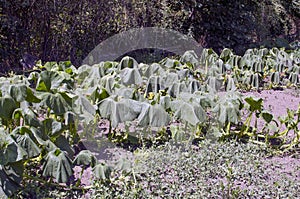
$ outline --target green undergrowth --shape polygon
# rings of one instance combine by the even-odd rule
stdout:
[[[212,143],[208,141],[204,141],[197,147],[193,148],[175,145],[166,145],[156,149],[142,150],[136,153],[137,158],[134,166],[138,189],[138,195],[143,197],[150,196],[153,198],[157,197],[170,198],[280,198],[295,197],[299,188],[299,184],[286,176],[277,176],[269,166],[264,163],[265,159],[271,155],[271,151],[266,148],[262,148],[252,144],[244,144],[235,142],[217,143]],[[298,168],[294,168],[295,173]]]
[[[21,198],[30,197],[29,193],[34,191],[33,195],[38,198],[148,198],[297,198],[299,191],[299,180],[295,180],[299,167],[292,167],[289,173],[279,172],[274,172],[276,168],[280,167],[280,163],[267,164],[266,161],[272,157],[272,150],[253,144],[247,144],[236,142],[215,143],[206,141],[200,143],[199,147],[177,144],[167,143],[158,147],[142,148],[135,151],[133,164],[124,171],[116,171],[112,173],[112,177],[109,181],[95,180],[92,185],[85,191],[60,189],[56,187],[38,187],[34,188],[35,184],[28,184],[21,194],[16,197]]]

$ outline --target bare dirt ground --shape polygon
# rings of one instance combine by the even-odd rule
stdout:
[[[249,92],[243,93],[243,96],[251,96],[263,99],[263,104],[264,108],[272,113],[276,119],[287,114],[286,109],[297,110],[300,105],[300,90],[292,89],[281,90],[265,90],[258,92]],[[285,175],[295,180],[300,180],[300,172],[299,168],[300,162],[299,156],[295,157],[284,155],[278,156],[269,158],[264,161],[268,165],[278,165],[274,171],[275,177],[278,176]],[[123,156],[134,156],[127,151],[123,149],[119,148],[112,144],[108,144],[103,146],[97,156],[99,161],[107,162],[111,162]],[[92,178],[92,174],[91,167],[83,172],[81,183],[83,185],[90,185]],[[77,178],[81,170],[81,167],[75,167],[75,178]],[[258,120],[258,128],[262,128],[263,122]],[[105,123],[99,130],[101,130],[101,128],[105,129]],[[89,147],[86,148],[90,149]]]
[[[297,110],[300,105],[300,89],[287,89],[282,91],[274,90],[264,90],[260,92],[251,92],[243,94],[246,96],[254,96],[263,99],[264,110],[265,109],[271,112],[278,121],[278,117],[281,117],[287,114],[287,109],[293,110]],[[273,157],[266,159],[265,163],[268,165],[278,165],[277,169],[274,169],[275,177],[284,174],[294,180],[300,180],[300,173],[299,169],[300,161],[299,157],[287,156],[281,156]],[[262,128],[263,122],[258,120],[258,128]],[[280,129],[283,130],[283,127]],[[300,126],[300,124],[297,125]]]

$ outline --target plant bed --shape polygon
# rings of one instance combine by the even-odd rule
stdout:
[[[300,135],[299,128],[300,114],[299,97],[300,50],[289,51],[274,49],[249,49],[244,56],[236,56],[228,49],[224,49],[219,56],[210,49],[204,49],[200,57],[190,50],[177,60],[166,58],[158,63],[148,64],[138,63],[130,57],[125,57],[119,62],[102,62],[92,66],[84,65],[76,68],[69,62],[39,64],[27,75],[15,75],[0,79],[1,157],[0,162],[1,186],[0,192],[4,197],[29,198],[58,197],[68,198],[85,197],[138,198],[147,196],[177,198],[185,197],[258,198],[263,196],[271,198],[294,197],[299,175],[297,167]],[[50,189],[34,189],[34,185]]]

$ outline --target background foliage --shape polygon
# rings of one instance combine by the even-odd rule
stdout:
[[[232,0],[218,0],[214,1],[202,0],[190,0],[182,1],[160,0],[149,1],[141,0],[117,0],[113,1],[95,0],[78,1],[62,0],[51,1],[19,0],[0,0],[0,57],[0,71],[5,71],[21,67],[15,64],[27,53],[31,54],[44,61],[57,60],[71,60],[73,64],[80,65],[83,58],[97,45],[105,39],[119,32],[135,27],[158,27],[171,28],[192,36],[205,47],[211,47],[217,51],[225,47],[233,48],[239,55],[247,48],[262,44],[268,47],[273,46],[284,46],[288,43],[278,37],[291,41],[299,38],[300,24],[299,0],[267,0],[262,2],[255,0],[236,1]]]

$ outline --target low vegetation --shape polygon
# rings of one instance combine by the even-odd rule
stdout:
[[[76,68],[69,62],[37,64],[33,70],[21,75],[12,74],[8,77],[0,77],[0,150],[0,194],[9,197],[67,197],[74,198],[89,194],[96,197],[126,197],[138,198],[143,196],[179,198],[184,197],[208,197],[237,198],[269,196],[270,198],[279,197],[294,197],[297,192],[297,183],[285,176],[279,179],[270,177],[271,173],[263,163],[263,159],[274,154],[297,153],[299,146],[300,132],[299,128],[300,110],[287,110],[287,115],[277,118],[263,108],[263,100],[249,96],[243,97],[240,92],[252,90],[292,88],[298,90],[300,83],[300,50],[270,49],[250,49],[242,56],[235,55],[230,49],[223,49],[220,55],[209,49],[204,49],[200,57],[190,50],[178,59],[166,58],[158,63],[149,64],[137,63],[132,57],[125,57],[119,62],[102,62],[93,66],[85,65]],[[107,130],[104,134],[108,140],[134,153],[134,159],[124,158],[112,165],[98,161],[92,152],[82,147],[82,140],[97,140],[98,133],[96,126],[102,121],[107,121]],[[74,166],[82,167],[82,174],[87,167],[92,168],[94,179],[92,185],[82,186],[80,178],[74,179]],[[263,127],[259,130],[255,121],[253,126],[251,121],[260,119],[264,121]],[[48,187],[47,191],[35,187]]]

